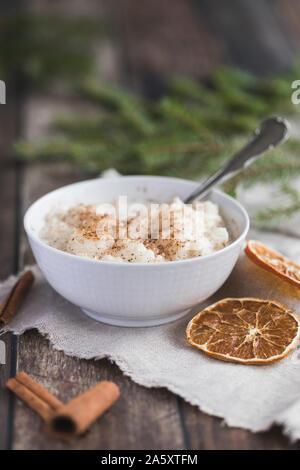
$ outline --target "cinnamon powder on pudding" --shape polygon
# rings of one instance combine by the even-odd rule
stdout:
[[[109,211],[105,212],[96,205],[89,205],[79,204],[66,210],[53,210],[46,216],[44,226],[40,234],[41,239],[51,246],[64,251],[80,256],[107,261],[137,263],[141,262],[146,263],[181,260],[210,254],[228,245],[229,235],[217,205],[209,201],[189,205],[185,205],[179,198],[175,198],[171,204],[155,205],[147,207],[143,211],[132,214],[129,206],[127,219],[119,219]]]

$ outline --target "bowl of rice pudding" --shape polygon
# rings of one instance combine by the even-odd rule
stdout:
[[[229,276],[236,262],[249,228],[249,218],[244,208],[234,199],[217,190],[213,190],[208,200],[188,205],[182,202],[197,186],[197,182],[174,178],[151,176],[126,176],[118,178],[90,180],[70,185],[52,192],[36,201],[25,214],[24,225],[30,244],[39,267],[52,287],[65,298],[82,309],[84,313],[96,320],[113,325],[134,327],[158,325],[176,320],[217,291]]]

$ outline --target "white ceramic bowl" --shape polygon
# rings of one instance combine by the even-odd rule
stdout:
[[[148,264],[141,263],[135,264],[108,262],[89,259],[63,252],[49,246],[40,240],[38,235],[44,222],[44,217],[49,210],[61,203],[66,204],[112,202],[121,194],[137,200],[152,199],[162,202],[169,202],[176,194],[183,199],[196,188],[197,183],[174,178],[142,176],[129,176],[110,179],[96,179],[70,185],[49,193],[34,203],[28,210],[24,219],[24,225],[36,260],[41,270],[52,287],[65,298],[82,309],[86,314],[99,321],[113,325],[126,326],[149,326],[163,324],[179,318],[186,314],[190,309],[216,292],[226,280],[234,267],[249,228],[249,218],[243,207],[234,199],[217,190],[212,191],[210,199],[218,205],[233,241],[225,248],[210,255],[186,260]]]

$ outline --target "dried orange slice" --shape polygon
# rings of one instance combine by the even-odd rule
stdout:
[[[193,346],[207,354],[217,359],[245,364],[265,365],[279,360],[286,356],[296,345],[300,336],[300,322],[296,314],[285,306],[276,301],[253,298],[229,298],[220,301],[208,307],[195,316],[188,324],[186,332],[187,341]]]
[[[297,287],[300,288],[300,266],[295,263],[289,259],[276,252],[271,250],[260,242],[252,240],[249,240],[245,249],[245,252],[250,259],[263,268],[271,272],[280,277],[284,280]]]

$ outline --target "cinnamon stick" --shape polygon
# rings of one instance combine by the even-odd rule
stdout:
[[[33,272],[30,270],[24,273],[18,280],[13,287],[5,299],[0,306],[0,329],[6,326],[11,319],[12,319],[26,295],[30,289],[34,281],[34,277]]]
[[[50,417],[47,427],[48,434],[52,437],[57,439],[68,440],[85,432],[93,422],[107,410],[118,398],[120,393],[117,385],[112,382],[104,381],[99,383],[86,392],[72,400],[61,408]]]
[[[46,422],[50,419],[54,412],[64,405],[64,404],[44,388],[32,379],[24,372],[19,372],[16,377],[8,380],[6,386],[14,393],[32,409],[38,413]]]
[[[99,383],[86,392],[72,400],[66,405],[59,400],[25,373],[21,372],[9,380],[5,385],[31,408],[41,416],[46,423],[46,428],[50,436],[57,439],[68,440],[85,432],[93,422],[107,410],[118,398],[120,393],[117,385],[112,382],[105,381]]]

